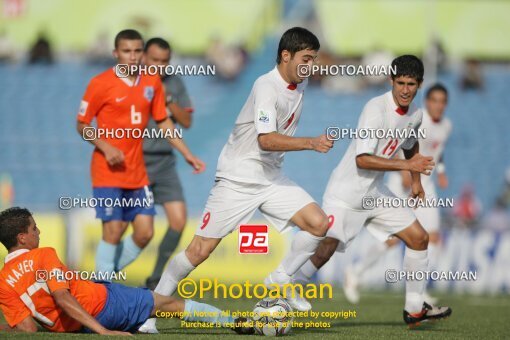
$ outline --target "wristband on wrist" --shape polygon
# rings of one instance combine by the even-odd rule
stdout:
[[[440,174],[445,172],[445,167],[444,163],[439,163],[436,167],[437,172]]]

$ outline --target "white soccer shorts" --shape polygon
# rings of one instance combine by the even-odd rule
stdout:
[[[358,210],[352,209],[338,202],[324,202],[323,209],[328,216],[329,222],[329,228],[326,237],[331,237],[340,240],[337,251],[344,252],[352,241],[360,232],[363,227],[366,227],[369,232],[382,242],[385,242],[390,236],[399,232],[410,226],[416,219],[416,217],[410,208],[376,208],[372,210]]]
[[[241,183],[223,179],[217,181],[211,191],[202,216],[202,220],[196,231],[196,235],[211,238],[222,238],[249,221],[257,209],[271,222],[278,231],[282,232],[292,225],[290,219],[300,210],[307,205],[316,201],[302,188],[286,177],[281,177],[270,185]]]

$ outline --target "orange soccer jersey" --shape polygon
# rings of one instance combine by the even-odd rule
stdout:
[[[115,138],[107,134],[102,139],[123,152],[125,157],[123,166],[112,167],[108,164],[103,153],[96,148],[93,153],[91,165],[92,183],[94,187],[115,187],[129,189],[141,188],[149,183],[145,168],[142,145],[143,138],[133,138],[130,132],[134,129],[144,130],[151,114],[155,121],[161,121],[167,117],[165,97],[165,92],[159,76],[152,76],[144,75],[138,76],[134,83],[130,84],[127,78],[118,78],[112,68],[93,78],[89,84],[81,103],[77,119],[81,122],[89,124],[96,117],[98,132],[100,128],[107,133],[111,133],[115,130],[120,131],[115,134]]]
[[[50,273],[55,270],[68,271],[67,267],[61,262],[53,248],[38,248],[29,251],[24,249],[8,254],[5,259],[5,264],[0,273],[0,307],[9,326],[14,327],[30,315],[44,327],[55,332],[71,332],[79,330],[82,326],[81,324],[67,315],[56,304],[50,293],[62,289],[68,289],[72,295],[88,313],[95,317],[100,313],[106,304],[107,296],[106,286],[77,278],[66,282],[62,277],[47,276],[46,282],[42,279],[45,275],[40,273]]]

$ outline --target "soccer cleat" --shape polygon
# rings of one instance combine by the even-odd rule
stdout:
[[[235,319],[234,325],[231,329],[238,334],[246,335],[253,334],[254,334],[255,330],[252,323],[248,319],[240,317],[240,318]]]
[[[447,307],[434,307],[424,302],[423,307],[421,312],[412,314],[408,313],[405,309],[403,312],[403,316],[405,323],[409,325],[410,329],[411,328],[422,325],[420,323],[437,320],[444,319],[450,316],[452,312],[451,308]]]
[[[290,306],[295,310],[299,311],[304,312],[308,311],[312,309],[312,306],[309,301],[305,298],[301,296],[295,291],[294,298],[292,295],[292,288],[288,288],[287,290],[286,299]]]
[[[289,304],[293,309],[298,311],[305,312],[311,310],[312,308],[311,304],[303,297],[298,294],[299,290],[294,289],[294,295],[292,287],[288,287],[285,293],[285,298]],[[278,282],[273,279],[272,272],[269,276],[264,279],[264,285],[269,289],[273,289],[274,285],[278,285],[282,288],[285,283]],[[286,282],[289,283],[291,282]]]
[[[346,298],[349,302],[353,304],[357,304],[360,300],[360,296],[358,288],[358,278],[354,271],[351,267],[347,267],[344,273],[343,289]]]
[[[159,333],[156,327],[156,320],[155,318],[151,318],[147,320],[146,321],[138,330],[139,333],[152,334],[157,334]]]

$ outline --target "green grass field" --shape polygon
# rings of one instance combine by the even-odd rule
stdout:
[[[448,295],[440,296],[442,303],[452,307],[453,313],[449,319],[431,324],[421,329],[409,330],[402,320],[403,294],[391,292],[369,293],[363,294],[360,305],[352,305],[347,302],[340,291],[335,291],[334,300],[314,301],[314,311],[356,311],[356,318],[342,319],[317,319],[330,323],[330,328],[300,329],[296,328],[287,336],[293,339],[335,339],[344,338],[348,339],[399,338],[408,337],[412,339],[501,339],[510,337],[510,326],[508,322],[508,312],[510,308],[510,296],[501,295],[496,297]],[[180,327],[180,320],[168,319],[159,319],[158,323],[159,335],[136,335],[142,337],[154,339],[168,339],[170,334],[171,339],[212,339],[222,337],[231,339],[240,336],[227,329],[196,329]],[[238,300],[229,302],[224,300],[207,299],[205,302],[211,303],[223,309],[229,309],[233,311],[243,311],[252,310],[256,300]],[[43,332],[30,336],[37,339],[78,338],[91,339],[98,335],[58,334]],[[0,333],[0,338],[21,338],[27,335],[8,333]],[[308,320],[298,320],[304,322]]]

